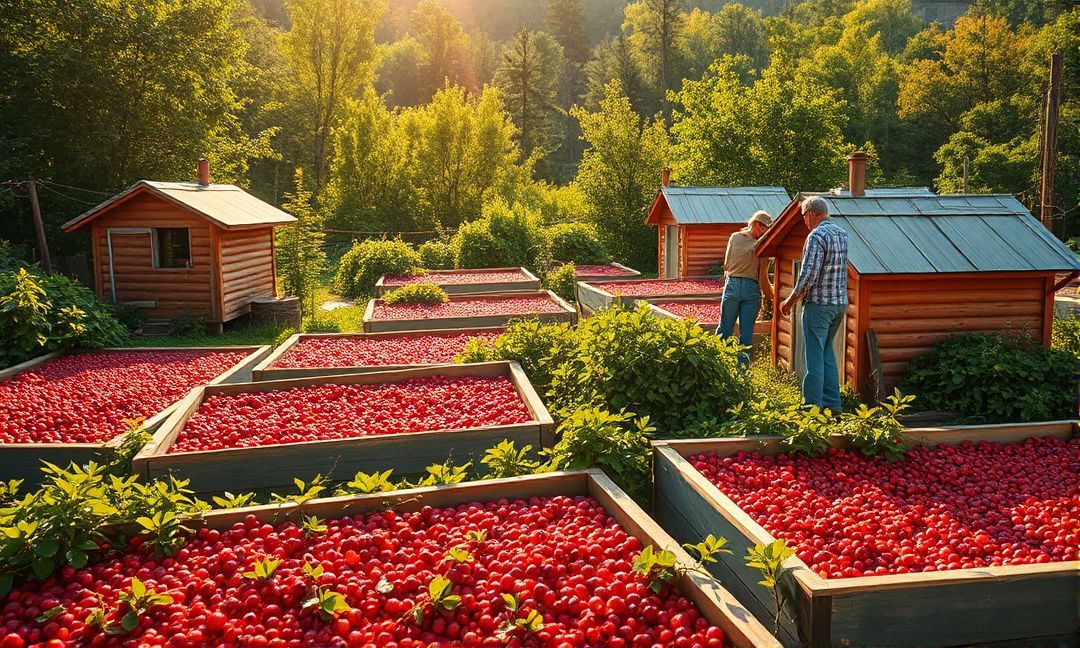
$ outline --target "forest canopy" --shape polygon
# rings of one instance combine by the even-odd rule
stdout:
[[[0,5],[0,145],[0,238],[28,244],[34,237],[25,192],[11,182],[39,178],[48,238],[55,247],[77,252],[86,242],[61,235],[59,224],[139,179],[191,180],[198,156],[211,159],[214,181],[234,183],[275,204],[304,192],[334,241],[405,231],[446,238],[493,202],[515,203],[542,215],[546,223],[589,222],[620,261],[653,265],[642,217],[666,166],[677,184],[784,185],[789,191],[829,189],[845,182],[844,156],[857,148],[869,152],[871,186],[927,186],[944,193],[961,191],[966,159],[968,191],[1014,193],[1030,206],[1037,205],[1041,127],[1050,53],[1064,53],[1065,68],[1055,200],[1062,235],[1075,235],[1080,184],[1080,7],[1041,0],[978,0],[951,22],[930,21],[910,0],[635,0],[184,0],[15,0]]]

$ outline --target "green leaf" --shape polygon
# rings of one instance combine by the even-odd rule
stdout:
[[[34,574],[39,581],[44,581],[51,575],[55,569],[55,562],[49,558],[41,558],[43,559],[33,561],[31,568]]]
[[[57,605],[44,612],[36,618],[36,623],[44,623],[61,614],[65,611],[65,607],[62,605]]]
[[[88,557],[86,553],[78,549],[69,549],[65,554],[65,558],[68,564],[72,567],[78,569],[86,566],[88,562]]]
[[[55,539],[49,538],[38,542],[35,546],[34,550],[37,555],[46,558],[51,558],[56,555],[59,549],[59,542]]]
[[[120,625],[126,632],[130,632],[137,628],[139,621],[138,615],[133,611],[128,611],[121,620]]]
[[[517,598],[514,594],[502,593],[501,596],[507,607],[510,611],[515,612],[517,611],[519,603]]]

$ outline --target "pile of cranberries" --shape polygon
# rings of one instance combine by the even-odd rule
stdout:
[[[513,271],[473,272],[429,272],[418,275],[407,275],[385,276],[383,285],[396,286],[423,283],[429,283],[441,285],[461,285],[487,283],[506,283],[528,281],[529,277],[519,270]]]
[[[821,458],[741,454],[721,459],[710,453],[690,458],[694,466],[773,536],[783,538],[812,569],[826,579],[1077,560],[1080,543],[1080,439],[1039,438],[1011,444],[965,442],[958,446],[913,447],[904,460],[892,464],[849,451],[831,450]]]
[[[529,422],[533,418],[513,384],[506,377],[460,377],[434,376],[380,384],[336,384],[301,387],[284,390],[208,396],[185,425],[169,452],[196,451],[259,446],[421,431],[449,430]]]
[[[653,301],[654,305],[680,317],[696,319],[700,323],[716,326],[719,322],[721,313],[719,300],[701,300],[688,302],[674,301]]]
[[[512,316],[521,316],[564,312],[562,306],[548,296],[515,297],[511,295],[495,297],[451,297],[448,302],[436,304],[404,304],[390,305],[380,300],[376,300],[373,315],[374,320],[417,319],[503,315]]]
[[[413,336],[392,335],[373,337],[332,337],[302,338],[273,364],[272,368],[283,369],[317,367],[347,367],[450,363],[463,351],[468,341],[473,338],[483,338],[490,341],[498,337],[500,331],[443,333]]]
[[[282,646],[586,646],[723,646],[724,632],[708,623],[688,599],[666,588],[657,596],[631,566],[642,544],[623,530],[596,501],[583,497],[556,497],[472,504],[402,513],[391,510],[326,521],[326,531],[308,537],[292,522],[274,525],[257,522],[253,515],[224,532],[203,529],[174,557],[156,561],[145,547],[132,547],[127,555],[78,570],[69,568],[40,586],[28,585],[2,599],[1,647],[52,641],[55,645]],[[113,623],[119,595],[129,590],[132,577],[137,577],[151,590],[171,596],[173,603],[149,608],[133,631],[114,639],[84,624],[101,599]],[[301,605],[316,586],[343,596],[347,607],[328,620]],[[429,584],[438,578],[449,579],[448,595],[461,598],[453,610],[430,605]],[[502,625],[535,612],[542,618],[531,628],[500,637]],[[269,580],[244,577],[255,562],[268,558],[280,561]],[[324,568],[314,584],[305,573],[304,563]],[[464,561],[444,560],[454,546],[465,550]],[[64,610],[46,621],[34,620],[60,604]],[[517,612],[510,610],[503,594],[517,598]],[[424,611],[418,624],[412,611],[418,606]]]
[[[125,431],[124,419],[152,416],[170,406],[195,386],[208,382],[229,369],[245,357],[244,352],[218,352],[173,350],[139,351],[83,353],[62,356],[0,383],[0,443],[93,443],[106,441]]]
[[[626,297],[642,297],[710,294],[721,294],[724,286],[724,279],[681,280],[635,280],[612,282],[591,282],[589,285],[614,295],[620,295]]]

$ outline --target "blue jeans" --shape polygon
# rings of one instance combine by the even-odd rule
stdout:
[[[719,336],[726,338],[733,335],[736,322],[738,320],[740,330],[739,341],[745,347],[752,347],[754,327],[760,308],[762,296],[758,282],[744,277],[730,277],[726,281],[722,296],[720,323],[716,332]],[[749,362],[749,355],[745,349],[739,353],[739,365],[746,366]]]
[[[802,390],[804,403],[830,409],[834,413],[838,413],[842,410],[840,396],[837,361],[833,350],[833,340],[842,323],[847,308],[846,304],[840,305],[805,303],[802,312],[803,344],[806,373],[803,379]]]

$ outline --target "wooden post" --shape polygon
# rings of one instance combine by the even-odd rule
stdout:
[[[1050,61],[1050,76],[1047,92],[1044,128],[1042,140],[1041,190],[1040,220],[1049,231],[1054,234],[1053,196],[1056,165],[1059,106],[1061,101],[1061,89],[1062,53],[1052,53]]]
[[[963,193],[968,195],[969,191],[968,187],[969,169],[969,156],[965,154],[963,161]]]
[[[45,234],[36,188],[36,181],[31,177],[25,184],[27,186],[35,228],[38,246],[44,271],[48,274],[52,273],[51,259]]]

